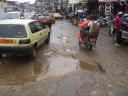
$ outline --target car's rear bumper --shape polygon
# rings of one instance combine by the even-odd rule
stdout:
[[[122,38],[128,40],[128,32],[127,31],[123,31],[122,34]]]
[[[55,20],[62,19],[64,17],[55,17]]]
[[[5,47],[1,46],[0,47],[0,54],[4,54],[17,55],[25,55],[30,54],[32,47],[33,46],[20,47],[7,47],[3,46]]]

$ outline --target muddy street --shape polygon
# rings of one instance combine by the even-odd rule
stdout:
[[[38,51],[36,60],[31,60],[26,57],[8,56],[4,57],[0,59],[0,96],[128,96],[128,69],[128,47],[126,44],[122,44],[121,47],[115,47],[113,41],[112,37],[109,37],[107,28],[102,28],[99,36],[96,48],[91,51],[86,50],[79,47],[77,38],[76,37],[76,32],[80,29],[77,27],[72,25],[67,21],[58,21],[52,26],[51,33],[50,45],[43,45]]]

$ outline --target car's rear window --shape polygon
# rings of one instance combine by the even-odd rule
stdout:
[[[23,25],[7,24],[0,24],[0,37],[7,38],[26,38],[27,36],[26,29],[25,31],[25,26]]]

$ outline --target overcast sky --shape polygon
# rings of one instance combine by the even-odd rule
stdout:
[[[16,1],[25,2],[29,2],[34,3],[36,1],[34,0],[18,0]]]
[[[34,0],[6,0],[9,1],[14,1],[25,2],[29,2],[34,3],[36,1]]]

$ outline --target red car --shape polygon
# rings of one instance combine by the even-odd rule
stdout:
[[[36,15],[38,16],[33,16],[32,20],[33,19],[39,21],[41,23],[45,24],[49,26],[50,29],[52,25],[52,20],[49,19],[49,16]]]

